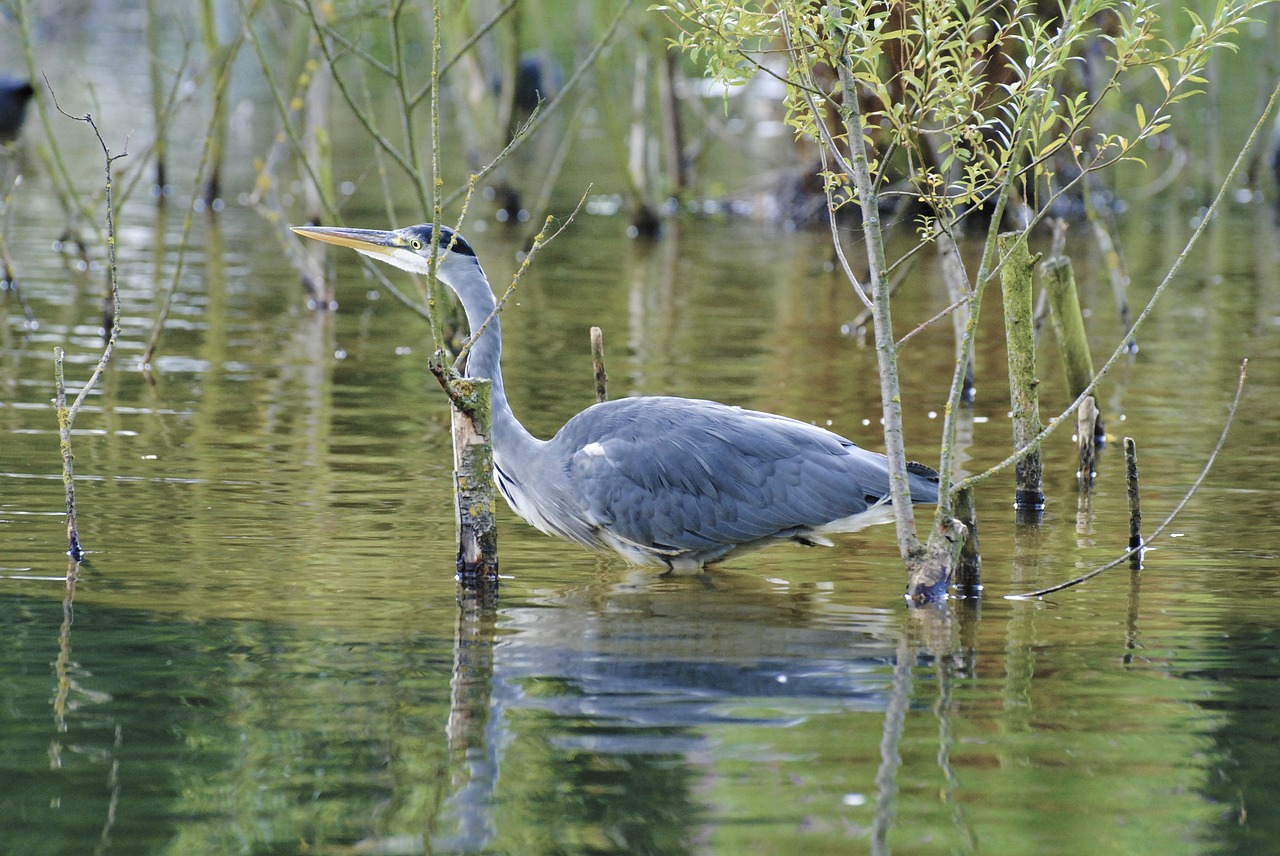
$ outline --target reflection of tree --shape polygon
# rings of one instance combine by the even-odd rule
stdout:
[[[956,604],[955,609],[927,607],[910,611],[904,622],[893,664],[892,684],[885,710],[880,746],[880,764],[875,777],[876,799],[871,836],[873,854],[888,854],[891,850],[889,836],[896,827],[897,773],[902,763],[901,745],[908,715],[915,695],[913,675],[922,668],[918,647],[923,646],[931,659],[938,694],[931,710],[938,723],[936,762],[943,778],[938,792],[962,841],[961,852],[975,852],[977,844],[976,835],[959,802],[960,782],[950,756],[954,746],[954,693],[956,680],[972,676],[975,670],[974,640],[978,615],[976,600]]]
[[[916,655],[908,634],[904,633],[900,639],[894,663],[892,689],[885,716],[880,749],[881,763],[875,778],[876,799],[872,839],[872,852],[878,856],[889,853],[888,834],[894,822],[894,805],[897,794],[896,775],[902,761],[899,748],[912,692],[912,675]]]
[[[585,750],[560,753],[555,763],[547,768],[548,775],[528,797],[534,826],[555,836],[542,845],[548,852],[580,852],[632,854],[680,854],[694,851],[694,833],[707,811],[695,797],[699,773],[681,754],[653,753],[616,754]]]
[[[226,641],[205,664],[213,670],[205,716],[184,731],[185,741],[199,756],[182,766],[181,799],[174,810],[183,820],[167,851],[177,854],[258,851],[301,841],[315,848],[397,844],[420,839],[407,831],[428,829],[438,811],[447,762],[444,728],[447,712],[448,653],[443,640],[411,633],[401,642],[369,643],[352,634],[336,637],[309,629],[265,624],[244,624],[220,629]]]

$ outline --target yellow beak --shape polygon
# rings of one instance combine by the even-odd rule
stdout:
[[[308,227],[291,227],[294,232],[305,237],[340,246],[352,248],[366,253],[390,256],[394,250],[403,248],[405,241],[394,232],[388,231],[333,227]]]

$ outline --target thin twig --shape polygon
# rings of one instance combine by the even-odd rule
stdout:
[[[83,558],[84,553],[79,540],[74,485],[74,457],[71,445],[71,427],[72,417],[67,406],[64,373],[64,350],[60,347],[55,347],[54,352],[55,382],[55,406],[58,424],[66,512],[65,516],[68,546],[68,554],[76,562]]]
[[[538,129],[564,100],[601,54],[614,39],[633,0],[624,0],[605,33],[586,56],[552,98],[539,108],[521,128],[505,151],[508,153],[516,149]],[[496,160],[476,174],[482,180],[498,164]],[[445,199],[445,205],[452,204],[462,191],[456,191]]]
[[[971,302],[972,296],[965,296],[952,303],[929,318],[923,321],[895,342],[895,347],[901,348],[913,338],[934,324],[949,316],[963,306]]]
[[[68,544],[68,555],[77,562],[83,558],[84,552],[79,538],[74,490],[73,455],[71,447],[71,431],[74,420],[89,393],[94,389],[109,363],[120,333],[120,313],[113,203],[113,184],[112,169],[114,162],[128,155],[128,136],[120,154],[112,155],[90,113],[78,117],[64,112],[50,90],[57,111],[71,120],[86,122],[92,129],[103,151],[105,160],[105,196],[108,269],[112,310],[112,320],[105,346],[96,366],[71,405],[67,405],[63,366],[64,352],[60,347],[55,349],[56,410],[58,423],[65,495]]]
[[[120,317],[113,204],[112,197],[112,166],[115,161],[128,156],[128,136],[121,153],[112,155],[91,115],[74,116],[62,110],[54,96],[54,107],[63,115],[73,120],[87,123],[92,129],[103,151],[105,159],[105,198],[109,281],[113,312],[112,322],[102,356],[68,411],[69,422],[73,421],[88,394],[97,383],[110,360],[120,333]]]
[[[389,44],[395,73],[393,78],[400,105],[401,131],[411,169],[410,174],[417,186],[418,195],[424,209],[435,210],[434,225],[439,223],[440,176],[438,155],[439,143],[439,108],[435,85],[431,91],[432,187],[426,188],[427,177],[423,169],[414,120],[414,108],[409,91],[408,68],[404,41],[401,35],[401,16],[405,6],[404,0],[395,0],[388,16],[390,29]],[[432,39],[431,80],[438,81],[440,72],[440,37],[441,15],[438,2],[432,4]]]
[[[281,124],[281,130],[310,181],[320,195],[326,217],[332,217],[336,210],[336,205],[329,192],[329,186],[317,175],[316,166],[306,155],[306,146],[294,124],[302,108],[291,107],[284,98],[271,73],[271,62],[253,24],[254,10],[246,5],[247,0],[240,0],[241,13],[245,20],[243,30],[253,47]],[[314,80],[316,74],[312,73],[300,79],[297,88],[290,100],[295,103],[301,103],[306,90]],[[269,174],[270,164],[270,159],[259,172],[260,178]],[[263,182],[259,181],[251,197],[255,201]],[[293,235],[285,227],[284,232]],[[295,242],[302,240],[295,237]]]
[[[334,81],[349,109],[380,150],[392,158],[403,171],[417,182],[418,178],[415,174],[413,165],[408,157],[396,147],[392,141],[379,131],[372,114],[361,105],[349,87],[346,77],[338,72],[338,58],[330,45],[326,36],[334,35],[334,31],[320,20],[316,11],[318,4],[306,3],[319,46],[324,55],[326,61],[333,73]]]
[[[572,223],[587,200],[591,188],[589,185],[575,207],[554,232],[547,236],[547,230],[556,219],[551,216],[547,217],[542,230],[535,236],[531,245],[510,283],[497,301],[495,307],[477,329],[471,332],[455,360],[453,370],[457,370],[475,342],[487,328],[489,324],[502,310],[532,262],[534,257],[541,248],[556,238]]]
[[[437,297],[439,293],[438,270],[440,259],[440,246],[442,211],[441,187],[443,183],[440,170],[439,101],[439,86],[432,86],[430,93],[429,109],[431,144],[431,167],[430,206],[432,229],[428,260],[428,279],[425,286],[419,285],[427,311],[434,349],[432,358],[428,360],[433,372],[456,405],[458,401],[457,391],[438,369],[442,368],[444,348],[442,327],[437,306]],[[432,1],[431,78],[438,83],[439,77],[441,42],[440,33],[442,17],[439,0]],[[402,99],[402,112],[408,112],[408,103]],[[412,124],[405,116],[406,125]],[[421,180],[421,170],[416,175]]]
[[[455,64],[514,9],[521,0],[507,0],[506,4],[502,7],[487,21],[479,26],[448,59],[440,63],[438,75],[442,77]],[[410,108],[415,108],[429,93],[437,81],[433,78],[423,85],[407,102]]]
[[[810,88],[817,89],[811,74],[802,64],[798,52],[794,46],[789,22],[785,14],[780,18],[788,51],[791,55],[792,66],[806,79],[809,85],[797,88],[802,92],[807,106],[819,131],[819,152],[823,173],[828,172],[828,155],[832,157],[845,176],[853,176],[852,167],[841,154],[834,138],[826,126]],[[837,208],[830,182],[824,179],[823,185],[828,211],[828,221],[834,250],[845,276],[868,311],[872,311],[874,307],[870,297],[849,264],[839,233],[836,215]]]
[[[1145,550],[1173,521],[1200,487],[1224,446],[1237,411],[1244,387],[1248,360],[1244,359],[1241,364],[1237,389],[1220,436],[1200,473],[1181,500],[1145,542],[1131,547],[1114,560],[1083,575],[1059,584],[1026,593],[1004,595],[1005,599],[1027,599],[1039,597],[1081,584],[1120,564]]]

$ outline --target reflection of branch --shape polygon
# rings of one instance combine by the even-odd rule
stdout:
[[[110,788],[110,796],[106,815],[100,835],[98,844],[94,851],[94,856],[105,853],[110,849],[111,840],[110,833],[115,824],[121,789],[119,770],[119,759],[118,755],[122,742],[122,728],[118,723],[115,728],[115,733],[113,745],[113,756],[108,781]]]
[[[1126,615],[1125,652],[1122,661],[1126,667],[1132,665],[1134,658],[1134,652],[1140,647],[1138,627],[1141,581],[1141,573],[1131,573],[1129,594]]]
[[[977,840],[972,828],[964,814],[963,807],[955,797],[960,785],[951,757],[951,749],[956,742],[952,724],[953,690],[956,678],[956,658],[954,654],[948,654],[937,658],[936,674],[939,694],[933,710],[939,726],[937,762],[943,775],[944,783],[940,795],[942,802],[951,808],[953,821],[965,841],[965,852],[977,852]]]
[[[74,557],[70,559],[66,579],[66,591],[63,603],[63,619],[59,635],[59,650],[54,665],[57,682],[53,706],[56,731],[61,734],[67,731],[66,721],[67,701],[71,685],[68,669],[71,651],[70,638],[71,627],[74,621],[74,599],[79,569],[79,561]],[[50,752],[55,767],[60,766],[59,755],[60,745],[56,741]]]
[[[67,570],[62,622],[58,640],[58,654],[54,663],[56,685],[53,705],[56,734],[65,734],[68,729],[66,718],[70,709],[69,698],[72,690],[82,693],[92,701],[99,702],[111,700],[108,693],[88,691],[70,677],[71,653],[71,632],[74,621],[74,601],[80,566],[77,558],[71,558]],[[112,760],[108,778],[110,797],[106,816],[94,854],[105,853],[109,848],[111,830],[115,823],[121,788],[120,782],[118,752],[122,743],[122,729],[117,723],[111,755]],[[56,736],[49,746],[50,766],[55,769],[61,768],[63,743]]]
[[[1218,455],[1224,446],[1241,398],[1246,377],[1247,358],[1241,365],[1237,389],[1220,436],[1201,472],[1178,504],[1153,532],[1145,542],[1132,547],[1112,561],[1088,573],[1068,581],[1035,591],[1018,594],[1006,594],[1005,599],[1019,599],[1039,597],[1080,584],[1118,565],[1145,550],[1147,546],[1167,528],[1190,500],[1207,476]]]
[[[912,689],[912,672],[915,662],[915,652],[910,640],[910,630],[904,626],[900,639],[895,662],[890,700],[886,709],[880,748],[881,762],[875,778],[877,794],[872,833],[872,854],[889,854],[887,836],[892,825],[896,795],[896,771],[901,764],[900,745]]]
[[[201,195],[201,184],[207,167],[214,159],[214,126],[216,117],[211,120],[204,136],[200,158],[195,175],[192,197],[183,221],[182,232],[173,273],[152,328],[141,362],[145,374],[151,380],[150,371],[172,304],[173,299],[184,270],[191,231],[194,225],[194,212]],[[223,48],[226,52],[219,77],[215,83],[213,94],[215,102],[221,101],[224,97],[238,53],[249,29],[253,17],[260,5],[260,0],[253,0],[249,10],[242,10],[246,24],[237,34],[234,40]]]

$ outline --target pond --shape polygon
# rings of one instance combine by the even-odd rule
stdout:
[[[87,270],[52,248],[66,222],[32,141],[5,162],[21,173],[6,233],[27,308],[11,290],[0,298],[0,847],[16,853],[1000,853],[1264,853],[1280,835],[1280,629],[1280,217],[1267,202],[1232,202],[1214,222],[1138,338],[1140,348],[1103,383],[1100,402],[1109,431],[1091,507],[1078,505],[1072,439],[1058,434],[1045,448],[1047,508],[1039,527],[1015,523],[1008,475],[978,492],[986,591],[981,601],[910,611],[890,527],[839,537],[835,549],[773,548],[694,576],[664,576],[545,537],[500,508],[501,593],[492,613],[459,608],[455,586],[448,407],[428,370],[426,327],[376,287],[352,252],[334,253],[339,310],[312,312],[272,229],[230,189],[223,211],[198,217],[153,376],[142,373],[139,358],[178,258],[186,189],[163,210],[139,195],[120,214],[122,337],[115,361],[75,422],[76,492],[87,559],[69,584],[51,352],[63,346],[73,393],[101,354],[101,258]],[[543,438],[594,399],[588,327],[603,327],[612,396],[664,393],[712,398],[810,420],[880,449],[874,350],[840,329],[861,307],[832,266],[829,233],[752,219],[681,216],[654,242],[627,239],[623,217],[584,213],[537,257],[504,315],[507,391],[520,418]],[[1128,534],[1121,436],[1136,439],[1148,531],[1171,512],[1203,469],[1223,428],[1243,357],[1249,380],[1226,446],[1201,487],[1134,574],[1123,566],[1044,600],[1002,598],[1084,573],[1123,552]],[[1145,200],[1118,218],[1136,306],[1143,305],[1184,244],[1203,200],[1189,193]],[[935,459],[953,344],[945,323],[915,338],[903,357],[909,457]],[[977,354],[978,401],[964,419],[970,473],[1000,461],[1011,441],[996,297]],[[1068,235],[1098,360],[1119,330],[1098,252],[1081,224]],[[510,281],[523,240],[481,205],[466,231],[495,285]],[[934,261],[924,257],[904,285],[895,311],[902,330],[948,305]],[[127,134],[126,95],[145,91],[145,66],[125,66],[99,109],[109,146]],[[89,194],[101,181],[101,157],[85,127],[71,125],[73,173]],[[1050,335],[1040,344],[1043,412],[1068,404]],[[595,174],[586,154],[555,197],[566,212]],[[348,211],[349,224],[385,228],[375,202]],[[243,129],[245,152],[266,144],[266,122]],[[227,188],[246,187],[254,175],[244,160],[227,174]],[[79,30],[54,34],[71,53],[93,41]]]

